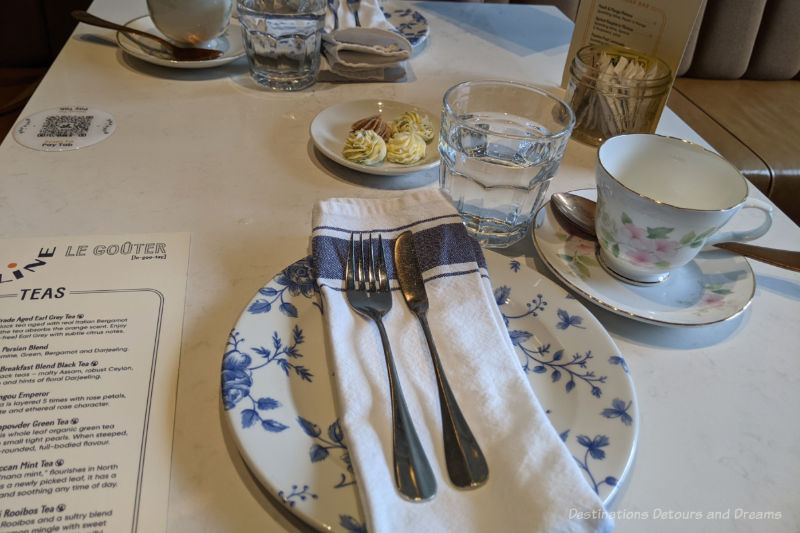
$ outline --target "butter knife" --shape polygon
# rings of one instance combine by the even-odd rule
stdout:
[[[403,295],[410,309],[419,319],[428,345],[436,375],[442,420],[442,426],[446,464],[449,476],[454,485],[461,488],[475,488],[485,483],[488,477],[488,466],[484,456],[465,419],[458,405],[448,382],[432,337],[427,318],[429,303],[418,261],[411,231],[406,231],[397,238],[394,248],[395,268]]]

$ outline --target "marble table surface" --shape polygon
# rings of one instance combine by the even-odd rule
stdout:
[[[49,154],[22,147],[9,135],[0,146],[0,238],[101,233],[106,234],[191,231],[191,247],[175,425],[168,520],[169,532],[303,531],[308,529],[260,486],[246,468],[222,422],[219,393],[219,367],[228,332],[252,295],[279,270],[308,253],[311,209],[316,201],[335,196],[376,197],[437,185],[437,169],[390,179],[347,170],[316,152],[308,135],[311,119],[325,107],[350,99],[383,97],[437,110],[445,89],[467,79],[510,78],[558,89],[573,25],[553,7],[422,2],[412,4],[429,20],[430,36],[411,59],[407,80],[399,83],[320,83],[298,94],[263,91],[251,82],[244,59],[210,70],[173,70],[152,65],[126,55],[117,46],[113,32],[80,24],[21,116],[65,104],[88,105],[113,114],[117,130],[104,142],[76,151]],[[609,510],[620,512],[616,532],[758,531],[793,532],[800,530],[800,416],[800,327],[800,274],[753,262],[758,286],[752,307],[736,319],[703,328],[665,328],[632,321],[587,303],[618,345],[629,366],[639,400],[640,432],[634,466]],[[551,192],[593,186],[594,148],[571,141]],[[146,14],[145,0],[96,0],[89,11],[118,22]],[[778,211],[772,230],[757,244],[800,250],[800,229]],[[658,131],[705,143],[667,108]],[[527,256],[539,271],[552,278],[527,238],[506,253]],[[733,518],[735,510],[780,513],[781,519]],[[731,518],[687,519],[680,513],[730,511]]]

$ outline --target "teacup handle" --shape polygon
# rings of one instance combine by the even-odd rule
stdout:
[[[763,211],[765,215],[765,220],[761,225],[753,229],[748,230],[723,232],[714,234],[707,239],[706,245],[710,245],[721,242],[740,241],[746,241],[753,240],[762,236],[769,230],[773,222],[772,207],[768,202],[753,198],[748,198],[741,208],[754,208]]]

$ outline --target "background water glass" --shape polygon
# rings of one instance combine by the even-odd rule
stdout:
[[[506,247],[523,238],[536,210],[542,205],[550,181],[558,170],[575,121],[573,112],[564,101],[544,91],[521,83],[502,81],[463,82],[451,88],[444,94],[439,149],[441,157],[439,186],[456,206],[469,233],[484,247]]]
[[[325,13],[325,0],[238,0],[237,4],[239,20],[242,25],[243,37],[252,78],[260,85],[278,90],[300,90],[315,83],[320,64],[320,52]]]

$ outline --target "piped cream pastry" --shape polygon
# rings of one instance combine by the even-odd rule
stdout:
[[[415,132],[427,143],[432,141],[435,134],[432,123],[427,115],[414,111],[407,111],[397,118],[394,125],[394,132]]]
[[[343,152],[343,156],[348,160],[366,165],[376,165],[380,163],[385,159],[387,152],[387,145],[381,136],[373,130],[358,130],[350,132],[345,142]]]
[[[383,140],[388,142],[393,132],[392,122],[385,122],[380,115],[374,115],[360,120],[352,124],[351,131],[364,130],[372,130],[379,134],[383,139]]]
[[[415,132],[399,131],[393,134],[386,146],[386,160],[390,162],[402,164],[412,164],[417,162],[424,158],[426,151],[426,143],[422,137]]]

